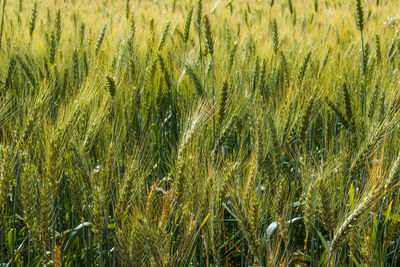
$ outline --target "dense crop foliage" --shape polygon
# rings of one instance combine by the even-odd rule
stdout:
[[[184,0],[81,0],[2,1],[0,41],[0,266],[330,266],[400,266],[399,132],[400,112],[400,22],[398,1],[390,0],[250,0],[244,1]]]

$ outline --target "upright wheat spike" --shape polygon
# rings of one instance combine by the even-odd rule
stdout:
[[[303,212],[304,216],[304,222],[306,230],[306,237],[305,241],[307,242],[309,232],[314,224],[316,219],[315,199],[316,195],[315,193],[316,183],[315,181],[312,181],[308,188],[306,192],[305,199],[305,203]]]
[[[80,44],[82,47],[83,43],[85,36],[85,24],[82,22],[80,26],[79,32],[80,40]]]
[[[168,220],[172,211],[173,205],[173,195],[171,191],[168,191],[165,195],[164,200],[162,212],[161,214],[160,227],[166,226]]]
[[[150,33],[151,37],[151,43],[154,44],[155,42],[155,31],[154,18],[152,18],[149,24]]]
[[[364,27],[364,14],[362,2],[361,1],[363,0],[356,0],[356,22],[359,30],[362,32]]]
[[[315,99],[315,95],[313,95],[310,99],[305,109],[305,110],[300,128],[299,138],[300,138],[301,143],[305,144],[306,138],[306,133],[309,126],[310,118],[311,120],[312,111],[314,104]]]
[[[259,89],[263,97],[265,96],[266,76],[267,67],[265,59],[264,58],[261,60],[260,77]],[[285,72],[284,70],[283,72]]]
[[[386,111],[386,95],[384,91],[383,91],[380,97],[379,102],[380,100],[379,106],[380,104],[379,109],[379,120],[382,121],[384,120],[384,118]]]
[[[203,5],[202,4],[202,0],[198,0],[197,9],[197,25],[199,28],[200,33],[201,31],[201,23],[203,15],[202,14],[203,10],[202,12]]]
[[[223,121],[227,110],[227,106],[228,90],[228,82],[226,81],[224,81],[221,94],[221,101],[219,114],[218,123],[219,127],[221,127]]]
[[[62,27],[61,22],[61,12],[59,8],[56,13],[55,24],[55,34],[57,42],[58,43],[60,42],[61,36]]]
[[[225,27],[225,44],[228,52],[230,51],[232,42],[232,35],[231,30],[228,22],[227,24],[226,22]]]
[[[273,42],[274,60],[274,65],[273,78],[275,81],[276,72],[277,58],[279,46],[279,40],[278,25],[276,19],[274,18],[272,22],[272,34]]]
[[[375,35],[376,51],[376,59],[378,63],[381,61],[382,55],[381,48],[380,39],[378,34]]]
[[[156,190],[156,184],[153,184],[149,193],[147,197],[146,206],[146,214],[150,222],[152,219],[153,201],[154,201]]]
[[[134,60],[132,57],[129,62],[129,70],[130,76],[133,80],[135,78],[136,74],[136,68],[135,64],[136,65]]]
[[[269,132],[272,142],[271,152],[272,156],[272,162],[274,174],[276,177],[279,173],[279,169],[281,160],[281,150],[280,143],[278,137],[278,133],[275,124],[274,119],[271,114],[268,114],[266,119]]]
[[[3,0],[2,13],[1,23],[0,28],[0,47],[1,49],[2,39],[4,24],[5,9],[6,5],[6,0]]]
[[[172,88],[172,84],[170,75],[167,67],[164,61],[164,60],[160,54],[158,54],[158,57],[160,65],[162,72],[164,75],[165,82],[169,90]]]
[[[15,57],[13,55],[10,59],[7,74],[7,76],[4,87],[5,89],[6,90],[10,88],[12,84],[12,76],[14,72],[16,65]]]
[[[207,48],[207,52],[210,54],[211,58],[210,65],[211,63],[211,71],[212,91],[212,102],[213,110],[214,110],[215,102],[214,77],[214,56],[213,58],[214,52],[214,44],[211,27],[209,19],[207,15],[204,15],[203,21],[204,19],[205,36]],[[214,111],[213,112],[212,120],[213,122],[213,134],[215,137],[215,120]]]
[[[93,232],[97,235],[100,240],[100,235],[103,227],[104,209],[104,205],[106,205],[105,201],[104,200],[104,192],[102,192],[102,188],[103,189],[101,185],[93,185],[92,192],[93,203],[92,204],[92,219],[94,223]]]
[[[228,64],[229,62],[229,70],[231,71],[233,63],[234,63],[235,56],[237,51],[238,46],[238,42],[235,41],[232,48],[230,52],[229,59]]]
[[[132,14],[130,22],[130,33],[131,31],[130,39],[133,40],[135,36],[136,30],[136,25],[135,18]]]
[[[161,51],[164,46],[165,45],[167,36],[170,28],[171,23],[172,22],[168,21],[165,26],[159,42],[158,49],[158,51]]]
[[[363,33],[364,25],[364,12],[362,3],[361,1],[363,0],[356,0],[356,20],[357,26],[360,32],[362,49],[363,68],[363,72],[365,75],[366,69],[366,65],[364,47]]]
[[[311,51],[309,51],[304,60],[299,71],[298,77],[298,81],[300,85],[305,75],[306,70],[308,66],[311,56]]]
[[[275,54],[275,58],[278,53],[279,45],[279,40],[278,25],[276,19],[274,18],[272,22],[272,31],[273,45],[273,49]]]
[[[183,204],[184,196],[184,190],[186,179],[185,175],[186,163],[183,159],[181,155],[179,155],[177,159],[177,165],[176,169],[177,169],[175,185],[175,191],[176,201],[177,205],[181,205]]]
[[[327,104],[336,114],[338,118],[345,128],[349,129],[349,123],[343,114],[333,102],[327,97],[326,96],[325,100]]]
[[[297,16],[296,9],[293,10],[292,18],[292,22],[293,28],[296,24],[297,20]]]
[[[29,117],[24,126],[24,130],[22,131],[20,139],[18,143],[18,147],[21,148],[28,140],[28,139],[32,133],[33,129],[35,125],[36,119],[39,112],[40,107],[41,109],[42,104],[41,100],[37,100],[37,102],[36,102],[32,112]]]
[[[127,20],[129,19],[130,11],[130,0],[125,0],[125,16]]]
[[[376,105],[379,99],[378,98],[378,85],[375,85],[374,91],[373,91],[371,100],[369,108],[368,115],[369,119],[372,119],[375,113]]]
[[[78,52],[76,48],[74,48],[72,55],[72,74],[73,82],[72,80],[74,87],[76,87],[77,88],[80,82],[79,67],[79,59]]]
[[[103,26],[98,36],[95,47],[95,53],[97,54],[99,50],[104,39],[106,29],[106,25],[103,25]]]
[[[196,17],[198,34],[199,44],[199,55],[202,78],[202,84],[204,84],[204,68],[203,57],[202,38],[202,29],[203,11],[203,0],[198,0],[197,7],[197,15],[196,13],[197,19]]]
[[[133,168],[130,168],[126,174],[125,177],[124,182],[122,185],[120,194],[118,202],[116,209],[116,219],[117,223],[122,221],[125,214],[130,203],[132,195],[134,190],[135,182],[135,177]]]
[[[29,35],[32,40],[33,32],[36,26],[36,22],[38,14],[37,9],[37,2],[34,2],[34,5],[32,10],[31,15],[29,26]]]
[[[287,60],[283,52],[280,53],[281,62],[281,66],[284,78],[286,82],[286,85],[289,86],[290,80],[290,76],[289,69],[288,65]]]
[[[204,15],[204,23],[205,33],[204,33],[207,47],[207,51],[212,57],[214,53],[214,43],[209,18],[207,15]]]
[[[318,193],[318,205],[318,212],[320,215],[322,223],[327,231],[332,231],[330,230],[334,228],[334,213],[330,204],[330,193],[327,185],[327,181],[323,177],[319,177],[316,182],[317,183]]]
[[[343,91],[345,107],[346,107],[346,111],[347,121],[349,124],[348,126],[350,127],[349,129],[354,132],[355,130],[355,126],[354,117],[352,109],[351,99],[350,97],[350,93],[346,84],[347,83],[343,83],[342,89]]]
[[[322,71],[326,66],[328,62],[329,57],[332,51],[332,48],[329,46],[326,53],[322,63],[321,70]]]
[[[389,48],[387,57],[389,61],[391,59],[395,52],[396,48],[396,44],[398,44],[398,36],[396,35],[393,39],[393,40]]]
[[[54,64],[55,60],[56,52],[57,39],[56,35],[53,30],[50,35],[50,39],[49,56],[49,62],[52,64]]]
[[[190,29],[192,17],[193,12],[193,8],[191,8],[186,18],[185,26],[184,31],[184,37],[183,39],[186,46],[189,39]]]
[[[288,4],[289,10],[291,15],[293,15],[293,7],[292,0],[288,0]]]
[[[194,84],[196,89],[199,96],[203,96],[204,94],[204,89],[201,83],[199,78],[195,72],[192,67],[186,64],[185,65],[185,69],[189,76],[192,80]]]

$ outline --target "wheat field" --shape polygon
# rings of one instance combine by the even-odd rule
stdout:
[[[0,4],[0,189],[0,266],[383,266],[400,266],[400,132],[400,2],[396,0],[101,0],[2,0]]]

